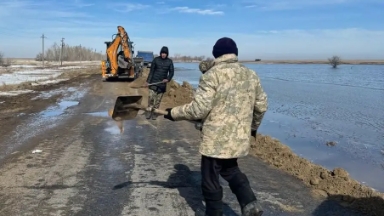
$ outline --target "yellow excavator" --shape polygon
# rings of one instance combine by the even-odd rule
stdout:
[[[102,78],[106,81],[112,78],[123,78],[136,79],[142,75],[143,61],[143,57],[133,57],[134,55],[133,43],[130,39],[126,31],[122,26],[117,26],[118,33],[113,35],[114,38],[110,41],[104,42],[107,47],[106,49],[107,59],[101,62]]]

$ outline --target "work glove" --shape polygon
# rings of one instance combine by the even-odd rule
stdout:
[[[200,130],[198,131],[202,131],[202,125],[203,127],[202,122],[202,120],[195,120],[195,129]]]
[[[256,138],[257,132],[257,130],[251,130],[251,137],[252,135],[255,139]]]
[[[164,116],[165,119],[168,119],[172,121],[175,121],[172,116],[171,113],[172,108],[167,108],[166,111],[169,112],[165,115]]]

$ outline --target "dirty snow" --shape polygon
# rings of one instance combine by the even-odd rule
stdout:
[[[53,80],[47,80],[39,82],[34,83],[30,84],[33,86],[44,85],[50,84],[54,84],[69,80],[70,79],[55,79]]]
[[[33,68],[38,66],[35,65],[11,65],[8,67],[13,68]]]
[[[57,79],[61,74],[65,73],[66,70],[87,68],[88,66],[83,65],[79,66],[65,66],[52,68],[42,69],[38,69],[33,65],[27,65],[19,64],[17,65],[12,65],[12,68],[21,68],[21,70],[15,71],[11,73],[0,74],[0,87],[6,85],[17,85],[28,82],[33,86],[54,84],[62,82],[69,79]],[[30,92],[30,90],[23,90],[19,91],[0,91],[0,95],[13,96]]]
[[[58,70],[42,69],[44,70],[33,70],[17,71],[13,73],[9,74],[4,74],[0,75],[0,84],[7,85],[11,85],[20,84],[24,82],[35,82],[40,80],[44,80],[51,79],[58,77],[62,72]]]
[[[42,99],[47,99],[56,95],[62,94],[64,92],[75,92],[79,90],[77,88],[69,87],[61,87],[61,88],[49,91],[45,91],[41,92],[40,93],[39,95],[31,99],[31,100]]]
[[[9,91],[3,92],[5,91],[0,91],[0,96],[16,96],[20,94],[22,94],[34,92],[33,90],[17,90],[15,91]]]
[[[85,66],[66,66],[62,67],[57,68],[61,70],[72,69],[77,69],[88,68]]]

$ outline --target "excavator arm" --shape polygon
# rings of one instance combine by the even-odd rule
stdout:
[[[118,26],[118,30],[121,40],[121,44],[123,52],[124,50],[124,55],[128,60],[132,62],[132,55],[131,50],[128,44],[129,40],[130,41],[127,33],[123,27],[122,26]]]
[[[121,39],[119,35],[116,35],[115,39],[113,40],[111,45],[107,48],[107,55],[109,59],[111,70],[111,74],[116,75],[118,70],[117,54],[117,50],[120,44],[121,40]]]
[[[122,26],[118,26],[118,32],[112,42],[106,42],[107,46],[107,52],[106,50],[107,56],[109,61],[110,73],[113,77],[118,75],[119,68],[118,57],[118,50],[120,46],[124,54],[123,59],[124,57],[124,61],[128,64],[124,64],[125,66],[120,65],[120,69],[124,70],[129,73],[129,77],[132,78],[135,76],[132,52],[130,47],[129,42],[130,41],[127,33],[123,27]],[[104,76],[105,78],[108,68],[108,66],[106,61],[102,61],[102,66],[101,64],[103,78]]]

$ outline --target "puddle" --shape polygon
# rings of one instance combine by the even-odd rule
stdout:
[[[46,110],[41,113],[42,116],[46,117],[50,117],[57,116],[63,114],[66,109],[70,107],[78,105],[80,103],[77,101],[62,101],[58,103],[58,107],[51,108]]]
[[[124,131],[124,125],[123,121],[116,121],[112,124],[113,123],[108,123],[109,127],[105,128],[105,132],[106,131],[114,135],[118,135],[123,133]]]
[[[107,121],[108,127],[104,129],[106,131],[114,135],[118,135],[123,133],[124,131],[124,122],[122,121],[109,121],[108,123]],[[111,118],[111,116],[108,111],[100,111],[100,112],[82,113],[85,114],[90,115],[96,117]]]
[[[110,117],[108,113],[108,111],[104,111],[102,112],[98,112],[86,113],[82,113],[85,114],[97,117],[108,117],[108,118]]]
[[[79,105],[80,97],[87,91],[82,90],[79,95],[77,88],[68,88],[68,90],[64,91],[67,96],[59,103],[55,104],[47,109],[43,111],[37,113],[31,114],[32,118],[22,122],[12,133],[10,137],[7,137],[4,143],[9,143],[6,145],[0,146],[0,161],[13,152],[14,152],[20,147],[29,139],[43,133],[48,130],[56,127],[65,123],[65,121],[58,121],[58,119],[65,120],[65,116],[60,114],[62,114],[65,112],[67,108]],[[72,91],[73,95],[69,95]],[[77,99],[71,99],[75,97]]]
[[[67,90],[67,91],[72,92],[74,92],[78,90],[77,88],[73,87],[69,87]]]

